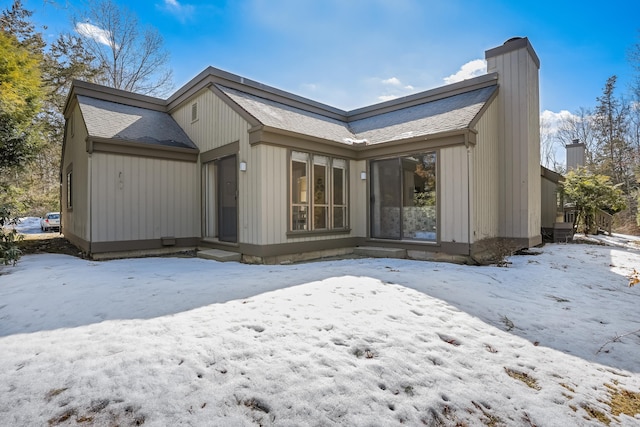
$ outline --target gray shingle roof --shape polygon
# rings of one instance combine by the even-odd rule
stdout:
[[[175,121],[168,113],[102,100],[81,95],[77,95],[77,99],[90,137],[95,137],[155,145],[183,148],[198,149],[195,145]]]
[[[440,99],[351,122],[350,127],[359,139],[366,139],[370,145],[415,137],[424,136],[467,128],[496,90],[497,86],[490,86]]]
[[[325,116],[220,85],[215,85],[232,100],[254,117],[263,125],[329,140],[348,144],[365,139],[369,145],[463,129],[467,128],[496,90],[496,85],[473,90],[409,107],[399,109],[350,122],[346,116],[344,121],[331,118]]]
[[[274,101],[220,85],[216,85],[220,90],[251,115],[264,125],[280,129],[343,143],[355,137],[345,122],[293,107]]]

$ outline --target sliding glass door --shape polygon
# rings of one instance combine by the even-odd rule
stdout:
[[[371,238],[403,240],[437,241],[436,152],[430,152],[389,159],[372,161],[370,169],[371,178],[370,183],[370,190]]]

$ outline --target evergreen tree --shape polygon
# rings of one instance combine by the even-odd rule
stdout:
[[[41,57],[22,47],[16,38],[4,31],[0,31],[0,171],[25,165],[33,154],[34,148],[33,141],[29,133],[33,131],[35,119],[40,107],[43,94],[40,77],[40,71]]]
[[[629,194],[633,187],[633,155],[632,150],[627,140],[628,118],[628,106],[615,97],[614,94],[617,78],[614,74],[607,80],[602,95],[597,98],[598,103],[594,115],[594,129],[598,144],[598,149],[596,158],[597,166],[599,172],[610,177],[614,184],[621,184],[625,194]]]
[[[574,204],[576,211],[574,226],[577,230],[581,221],[584,226],[585,234],[594,231],[594,221],[597,209],[601,209],[613,214],[627,208],[625,196],[619,185],[612,184],[608,176],[590,173],[586,168],[579,168],[568,172],[562,185],[562,190],[567,199]]]
[[[15,244],[17,237],[16,231],[3,228],[16,221],[11,212],[16,212],[10,186],[6,179],[25,166],[33,156],[37,146],[36,140],[33,136],[36,132],[36,119],[43,94],[40,77],[41,56],[27,48],[30,44],[22,45],[15,36],[5,31],[4,26],[0,32],[0,262],[7,264],[16,262],[20,254]]]

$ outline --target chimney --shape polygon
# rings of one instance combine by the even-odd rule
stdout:
[[[576,169],[585,165],[585,153],[586,147],[584,143],[580,143],[578,139],[574,139],[571,144],[566,145],[566,154],[567,172],[571,170]]]
[[[503,45],[486,51],[487,73],[497,73],[499,86],[497,98],[498,120],[498,144],[500,192],[499,198],[500,230],[500,237],[516,239],[533,247],[541,241],[540,141],[539,73],[540,61],[528,38],[516,37],[506,41]]]

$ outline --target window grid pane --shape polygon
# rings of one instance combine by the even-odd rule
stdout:
[[[346,180],[347,161],[343,159],[334,159],[326,156],[314,155],[302,152],[292,151],[290,166],[291,173],[290,190],[290,229],[294,231],[315,230],[342,229],[347,227],[347,189]]]

